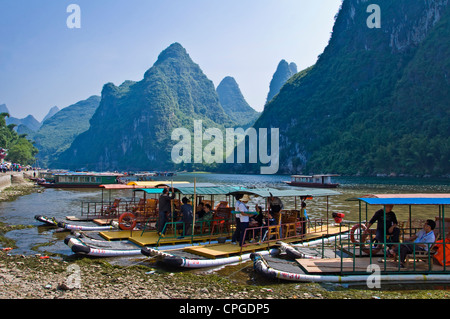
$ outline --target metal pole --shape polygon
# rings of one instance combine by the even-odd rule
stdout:
[[[444,271],[446,271],[446,238],[445,215],[445,205],[442,205],[442,210],[443,230],[442,234],[443,234],[442,238],[443,242],[443,259]]]
[[[194,193],[193,210],[193,215],[192,232],[192,237],[191,242],[193,243],[194,238],[195,226],[196,207],[196,178],[194,178]]]
[[[172,226],[174,221],[173,214],[173,208],[174,202],[172,198],[170,201],[170,210],[171,218]],[[171,181],[171,188],[172,194],[170,195],[173,195],[173,178]],[[174,236],[175,234],[176,236],[176,227],[174,227],[175,229],[172,230],[175,232]]]
[[[412,214],[411,205],[409,205],[409,222],[410,228],[409,226],[410,230],[410,238],[412,235]]]
[[[386,270],[386,241],[387,231],[386,226],[387,228],[386,219],[386,205],[384,205],[384,237],[384,245],[383,249],[384,257],[384,270]]]
[[[329,226],[328,228],[329,224],[329,196],[326,196],[327,202],[327,237],[329,234]]]

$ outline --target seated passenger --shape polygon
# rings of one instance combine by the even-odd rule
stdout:
[[[436,241],[434,231],[436,225],[435,221],[428,219],[425,223],[422,230],[421,230],[415,235],[406,240],[413,243],[405,244],[400,244],[400,257],[401,267],[404,267],[405,260],[407,254],[411,254],[415,251],[428,251],[429,247]],[[396,253],[392,248],[389,252],[393,255]]]

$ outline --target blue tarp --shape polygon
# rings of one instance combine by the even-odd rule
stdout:
[[[410,197],[412,198],[357,198],[360,200],[368,204],[373,205],[450,205],[450,198],[446,198],[430,197],[431,198],[421,197],[416,198]]]
[[[149,188],[145,189],[135,189],[135,191],[143,191],[147,193],[148,194],[162,194],[163,188]]]

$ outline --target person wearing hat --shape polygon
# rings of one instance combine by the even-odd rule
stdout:
[[[239,245],[242,246],[245,240],[244,236],[245,232],[249,225],[249,219],[251,214],[247,214],[248,210],[245,204],[249,201],[249,195],[245,195],[239,194],[235,196],[236,201],[235,210],[240,212],[236,214],[236,230],[232,238],[232,242],[235,243],[239,239]]]

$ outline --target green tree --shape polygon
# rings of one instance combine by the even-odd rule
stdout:
[[[31,142],[27,140],[25,134],[19,135],[14,131],[15,126],[14,124],[6,125],[5,117],[10,115],[7,113],[0,113],[0,147],[8,150],[8,154],[5,160],[24,165],[28,165],[35,162],[35,157],[38,151]]]

